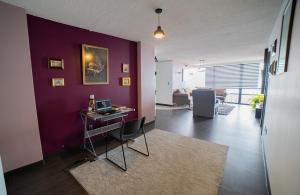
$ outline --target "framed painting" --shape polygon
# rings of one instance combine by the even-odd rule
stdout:
[[[109,84],[109,66],[108,55],[109,57],[108,49],[106,48],[83,44],[82,47],[82,64],[83,84],[86,85]]]
[[[297,0],[289,0],[284,10],[282,18],[282,22],[280,40],[279,53],[278,62],[276,70],[276,74],[280,74],[284,72],[287,72],[290,46],[292,33],[294,15],[295,11],[295,8]]]

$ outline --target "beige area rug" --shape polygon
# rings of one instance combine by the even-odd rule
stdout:
[[[186,194],[209,195],[217,195],[219,184],[221,180],[228,147],[212,143],[207,141],[181,136],[177,134],[155,129],[146,134],[150,153],[149,157],[144,156],[125,147],[125,152],[128,170],[125,172],[116,167],[104,159],[85,163],[69,171],[89,194],[95,195],[99,194],[112,195],[119,195],[166,194],[175,194],[182,195]],[[110,158],[117,160],[122,166],[122,156],[120,146],[109,153]],[[142,135],[130,146],[145,151],[145,147]]]

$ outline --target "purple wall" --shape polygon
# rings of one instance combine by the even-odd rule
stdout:
[[[33,16],[28,15],[28,27],[31,55],[34,85],[39,126],[43,152],[44,155],[59,151],[64,147],[68,148],[82,144],[83,128],[79,115],[79,110],[83,108],[87,108],[89,95],[94,93],[96,98],[111,98],[113,103],[135,108],[137,110],[137,43],[130,41],[74,27],[58,23]],[[109,50],[109,84],[88,86],[82,84],[81,57],[81,44],[88,44],[108,48]],[[120,86],[120,77],[129,75],[122,72],[122,63],[129,63],[130,67],[131,87],[124,87]],[[63,58],[65,67],[64,70],[58,70],[48,69],[47,58]],[[65,81],[65,87],[57,88],[52,88],[50,80],[54,77],[64,77]],[[129,120],[137,117],[137,111],[129,114],[127,119]]]

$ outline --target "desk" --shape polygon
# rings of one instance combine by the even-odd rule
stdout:
[[[104,115],[96,113],[90,113],[86,111],[80,111],[81,118],[83,122],[84,126],[83,146],[85,150],[86,150],[90,153],[95,157],[99,157],[98,156],[95,151],[91,138],[92,137],[109,132],[110,131],[118,129],[122,127],[124,123],[125,122],[124,117],[128,115],[129,112],[135,111],[135,109],[131,108],[121,109],[120,111],[113,114],[108,115]],[[89,123],[93,121],[100,121],[106,123],[106,125],[97,128],[91,129],[89,129]],[[87,142],[88,141],[91,147],[91,148],[87,147],[86,141]],[[117,121],[110,124],[108,123],[112,121]]]

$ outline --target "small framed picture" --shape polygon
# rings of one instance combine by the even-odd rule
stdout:
[[[64,82],[64,78],[52,78],[52,87],[62,87],[66,84]]]
[[[277,38],[272,45],[271,48],[271,55],[274,56],[276,54],[277,50]]]
[[[122,67],[123,73],[129,73],[129,64],[123,64]]]
[[[122,86],[130,86],[131,85],[131,81],[130,77],[122,77]]]
[[[277,66],[277,62],[275,59],[270,66],[269,69],[269,73],[270,71],[271,75],[276,75]]]
[[[63,59],[48,59],[48,67],[51,69],[64,69],[64,63]]]

